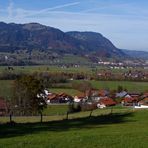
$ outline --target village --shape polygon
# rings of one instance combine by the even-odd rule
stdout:
[[[90,89],[92,90],[87,90],[84,92],[79,93],[79,94],[74,96],[67,94],[63,92],[59,93],[53,93],[47,90],[44,90],[44,94],[37,94],[37,98],[44,98],[47,105],[47,106],[54,105],[61,105],[65,104],[68,105],[72,104],[76,104],[79,109],[79,110],[76,111],[86,111],[90,110],[101,109],[110,107],[115,106],[119,106],[130,107],[134,109],[148,109],[148,92],[143,93],[137,92],[129,92],[125,90],[123,90],[119,92],[113,92],[103,89],[98,89],[100,90],[94,89]],[[10,106],[11,106],[10,102],[6,101],[4,98],[0,97],[0,116],[5,116],[9,115],[10,111]]]

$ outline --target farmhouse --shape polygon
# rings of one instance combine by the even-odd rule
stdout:
[[[110,106],[113,106],[117,104],[113,99],[106,97],[107,98],[100,99],[99,103],[97,105],[98,108],[102,108]]]
[[[103,89],[102,89],[98,91],[98,95],[101,97],[104,97],[108,95],[109,93],[107,90]]]
[[[47,100],[47,104],[52,103],[67,103],[72,101],[73,99],[73,97],[65,93],[56,94],[54,93],[49,95],[48,94]]]
[[[148,92],[145,92],[142,97],[144,98],[148,97]]]
[[[82,93],[74,97],[74,102],[78,103],[81,102],[81,101],[86,99],[86,94],[84,93]]]
[[[146,98],[145,98],[142,100],[138,102],[139,107],[140,105],[144,105],[148,106],[148,97]]]
[[[127,96],[123,98],[121,104],[127,106],[133,106],[133,105],[138,103],[138,98],[136,97]]]
[[[125,97],[128,93],[126,91],[122,91],[118,93],[116,93],[116,97],[121,97],[119,98]]]
[[[143,100],[139,101],[137,106],[134,107],[137,109],[143,109],[141,108],[146,109],[148,109],[148,97],[144,98]]]

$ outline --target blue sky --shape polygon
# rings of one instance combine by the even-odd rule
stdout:
[[[81,31],[93,31],[102,33],[106,37],[110,39],[118,48],[140,50],[144,50],[148,51],[148,8],[148,1],[144,0],[0,0],[0,20],[8,23],[10,22],[21,23],[36,22],[50,26],[58,28],[64,31],[70,31],[74,30]]]

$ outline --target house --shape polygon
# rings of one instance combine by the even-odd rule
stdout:
[[[57,97],[57,94],[53,94],[55,93],[48,95],[47,100],[47,104],[54,103],[58,103],[59,101]]]
[[[117,104],[113,99],[106,97],[107,98],[100,99],[100,100],[97,105],[98,108],[102,108],[116,105]]]
[[[54,103],[67,103],[73,101],[73,97],[65,93],[56,94],[54,93],[49,95],[48,94],[47,100],[47,104]]]
[[[143,94],[143,98],[144,98],[148,97],[148,92],[146,92]]]
[[[78,103],[81,102],[87,98],[85,93],[80,93],[80,94],[74,97],[74,102]]]
[[[2,98],[0,98],[0,116],[3,116],[8,114],[8,105],[6,101]]]
[[[137,97],[137,98],[141,96],[141,93],[139,92],[128,92],[128,94],[132,97]]]
[[[99,94],[99,90],[93,89],[89,91],[85,91],[87,92],[85,93],[88,100],[90,99],[91,101],[96,102],[100,100]]]
[[[128,93],[126,91],[122,91],[118,93],[116,93],[116,97],[117,97],[121,98],[126,96]]]
[[[148,109],[148,97],[144,98],[143,100],[139,101],[137,106],[134,107],[137,109]]]
[[[107,90],[103,89],[102,89],[98,91],[98,95],[101,97],[104,97],[110,94],[109,93]]]
[[[148,97],[147,97],[142,100],[138,102],[139,107],[140,105],[144,105],[148,106]]]
[[[128,95],[129,96],[124,97],[121,102],[122,105],[128,106],[132,106],[138,103],[138,98],[136,97],[132,97]]]
[[[59,99],[60,97],[60,103],[65,103],[72,102],[73,101],[73,97],[72,96],[65,93],[60,93],[61,94],[58,94]]]

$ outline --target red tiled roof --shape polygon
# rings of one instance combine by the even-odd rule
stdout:
[[[51,95],[49,95],[48,98],[48,100],[56,99],[57,97],[57,95],[55,94]]]
[[[66,93],[63,92],[57,95],[63,97],[68,96]]]
[[[124,100],[123,101],[127,103],[131,103],[135,101],[138,101],[138,98],[136,97],[126,97],[122,99]]]
[[[77,96],[79,99],[84,98],[87,96],[83,93],[78,94]]]
[[[102,89],[103,90],[99,90],[99,95],[103,97],[106,95],[106,91]]]
[[[69,95],[63,92],[63,93],[58,94],[59,97],[73,97]]]
[[[144,96],[147,97],[148,97],[148,92],[144,93]]]
[[[102,99],[99,101],[100,103],[105,105],[108,106],[116,105],[116,103],[113,99],[109,98],[106,98]]]
[[[48,100],[59,99],[57,98],[66,97],[72,98],[72,96],[68,95],[65,93],[62,93],[58,94],[54,94],[48,95]]]
[[[148,98],[144,98],[143,100],[139,101],[139,104],[148,105]]]

